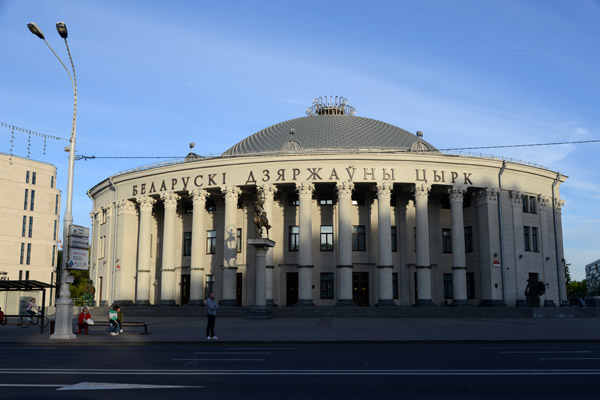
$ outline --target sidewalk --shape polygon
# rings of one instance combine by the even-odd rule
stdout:
[[[0,326],[0,343],[41,344],[117,344],[188,343],[305,343],[456,343],[483,342],[538,342],[545,341],[600,342],[600,318],[390,318],[277,318],[266,320],[252,320],[230,317],[217,317],[215,333],[219,336],[219,341],[207,341],[205,335],[206,319],[202,317],[145,317],[140,319],[150,324],[148,335],[142,334],[141,328],[130,328],[122,335],[110,336],[104,327],[90,327],[88,335],[79,335],[76,339],[64,341],[52,340],[47,330],[42,335],[36,327],[22,328],[12,325]],[[137,317],[130,317],[129,321],[135,321]]]

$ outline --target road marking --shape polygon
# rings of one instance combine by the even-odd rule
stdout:
[[[264,361],[264,359],[200,359],[194,358],[196,359],[171,359],[174,361]]]
[[[504,352],[500,352],[500,354],[583,354],[590,353],[590,351],[508,351]]]
[[[231,348],[227,348],[227,350],[294,350],[294,348],[249,348],[233,347],[229,347]]]
[[[140,370],[118,369],[57,369],[53,370],[41,369],[0,369],[0,374],[71,375],[125,375],[194,376],[234,375],[263,376],[274,376],[278,375],[285,376],[299,375],[330,376],[388,376],[392,375],[399,376],[510,376],[520,375],[524,376],[549,375],[600,375],[600,369],[506,369],[492,370],[488,369],[474,370],[353,370],[241,370],[201,370]],[[28,383],[22,386],[35,386]]]
[[[35,384],[26,383],[22,384],[0,384],[0,387],[61,387],[65,385],[49,384]]]
[[[64,386],[56,390],[62,391],[65,390],[113,390],[136,389],[164,389],[187,388],[203,388],[203,386],[192,386],[170,385],[158,385],[136,384],[105,383],[97,382],[82,382],[77,384]]]
[[[40,350],[55,350],[58,348],[56,347],[33,347],[35,346],[29,347],[18,347],[2,346],[1,348],[0,346],[0,350],[31,350],[35,351]]]
[[[515,350],[536,349],[555,349],[560,348],[555,346],[551,347],[533,346],[530,347],[522,346],[511,347],[507,346],[506,347],[502,346],[503,347],[482,347],[482,349],[487,350]]]
[[[197,355],[204,354],[209,354],[207,355],[214,354],[222,355],[224,354],[231,355],[229,354],[248,355],[267,354],[271,354],[271,352],[228,352],[230,351],[224,352],[219,352],[213,351],[211,352],[193,352],[193,354],[199,354]]]
[[[540,360],[600,360],[600,357],[578,357],[580,358],[574,357],[556,357],[552,358],[540,358]]]

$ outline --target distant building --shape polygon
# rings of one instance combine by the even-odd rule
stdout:
[[[559,187],[567,177],[538,166],[490,157],[444,154],[423,139],[421,131],[414,134],[384,122],[354,115],[354,108],[337,99],[317,99],[307,111],[308,116],[280,122],[243,139],[219,156],[204,158],[190,152],[185,160],[137,169],[111,176],[88,190],[93,200],[90,270],[99,304],[201,304],[210,291],[225,305],[254,306],[255,298],[254,250],[246,243],[257,236],[253,220],[257,195],[261,195],[271,227],[268,236],[277,243],[267,254],[266,303],[281,306],[426,306],[430,305],[525,306],[528,280],[545,282],[546,290],[540,301],[545,307],[567,304]]]
[[[591,296],[596,296],[600,295],[600,259],[590,264],[586,265],[585,269],[586,275],[586,286],[587,294]]]
[[[61,236],[59,223],[61,194],[56,187],[56,167],[50,164],[3,153],[0,153],[0,280],[37,280],[50,284],[55,278],[55,269],[57,264],[58,246]],[[39,296],[34,292],[2,292],[0,296],[0,305],[6,313],[18,313],[21,300],[36,297],[37,303],[41,305],[41,292]],[[51,297],[47,296],[47,304]]]

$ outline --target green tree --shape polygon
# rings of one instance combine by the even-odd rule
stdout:
[[[570,282],[567,286],[567,297],[571,303],[576,303],[579,298],[586,296],[586,281],[585,279],[581,281],[574,281]]]

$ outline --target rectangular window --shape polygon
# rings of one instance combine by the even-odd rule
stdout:
[[[56,220],[54,220],[54,225],[53,236],[53,240],[56,240],[57,236],[57,225],[58,221]]]
[[[216,209],[216,204],[214,200],[215,199],[209,198],[206,200],[205,207],[206,211],[215,211]]]
[[[297,252],[299,248],[299,227],[297,226],[289,226],[289,233],[288,250],[292,252]]]
[[[26,233],[27,216],[23,216],[22,227],[22,237],[25,237]]]
[[[237,253],[241,253],[242,251],[242,228],[237,228]]]
[[[58,210],[59,200],[59,196],[57,193],[55,200],[55,215],[58,215]]]
[[[106,236],[102,236],[100,237],[99,254],[99,258],[101,259],[105,257],[105,248]]]
[[[56,249],[56,245],[53,245],[52,252],[52,258],[51,256],[52,261],[51,266],[55,267],[55,261]]]
[[[288,197],[288,205],[291,206],[299,206],[299,196],[296,194],[290,194]]]
[[[23,270],[19,270],[19,280],[22,280],[23,278]]]
[[[533,227],[531,228],[532,244],[532,251],[537,252],[539,252],[538,241],[538,229],[537,227]]]
[[[25,243],[21,243],[20,258],[20,264],[22,265],[24,261],[24,255]]]
[[[466,277],[467,279],[467,298],[470,299],[474,299],[475,297],[475,279],[474,274],[473,272],[469,272]]]
[[[31,190],[30,207],[30,211],[34,211],[34,206],[35,194],[35,190]]]
[[[334,273],[321,273],[320,286],[320,299],[334,299]]]
[[[36,183],[36,172],[33,172],[32,175],[32,184],[35,185]]]
[[[31,243],[28,243],[27,246],[27,253],[26,264],[29,265],[30,265],[31,257]]]
[[[25,178],[26,183],[29,183],[30,175],[30,171],[26,171],[26,180]]]
[[[397,252],[398,250],[398,243],[397,228],[396,226],[392,226],[391,229],[391,248],[392,252]]]
[[[216,254],[216,231],[214,230],[211,230],[207,231],[207,239],[206,250],[207,254]]]
[[[192,238],[192,232],[184,232],[183,249],[183,256],[191,256]]]
[[[322,193],[320,194],[319,203],[321,205],[333,205],[333,194],[331,193]]]
[[[398,273],[393,273],[392,277],[393,279],[393,299],[397,299],[399,298],[398,287]]]
[[[522,208],[524,213],[528,213],[529,211],[529,209],[528,196],[524,196],[526,195],[522,196]]]
[[[473,227],[469,226],[464,228],[465,249],[465,252],[472,252],[473,250],[473,235],[472,228]]]
[[[333,226],[329,225],[322,225],[320,229],[320,251],[333,251]]]
[[[366,251],[366,241],[365,226],[360,225],[358,226],[352,226],[352,251]]]
[[[530,240],[530,228],[529,226],[525,226],[523,227],[524,231],[524,247],[525,251],[531,251]]]
[[[451,229],[442,229],[442,235],[443,253],[452,253],[452,244]]]
[[[214,293],[214,286],[215,280],[214,275],[206,275],[206,280],[205,297],[208,298],[208,296],[212,293]]]
[[[28,282],[29,278],[30,272],[31,271],[27,270],[25,272],[25,280],[27,280]]]
[[[444,299],[451,299],[453,298],[452,285],[452,274],[444,274]]]
[[[51,188],[54,188],[54,176],[51,176],[51,180],[50,185]]]
[[[530,196],[530,201],[529,199],[530,207],[530,213],[536,214],[537,212],[536,200],[537,200],[535,196]]]
[[[352,196],[352,204],[355,205],[360,206],[364,206],[365,204],[365,198],[364,194],[360,193],[353,193]]]
[[[28,206],[28,189],[25,189],[24,202],[24,210],[27,210]]]
[[[29,228],[28,237],[32,238],[33,228],[33,216],[30,216],[29,219]]]

